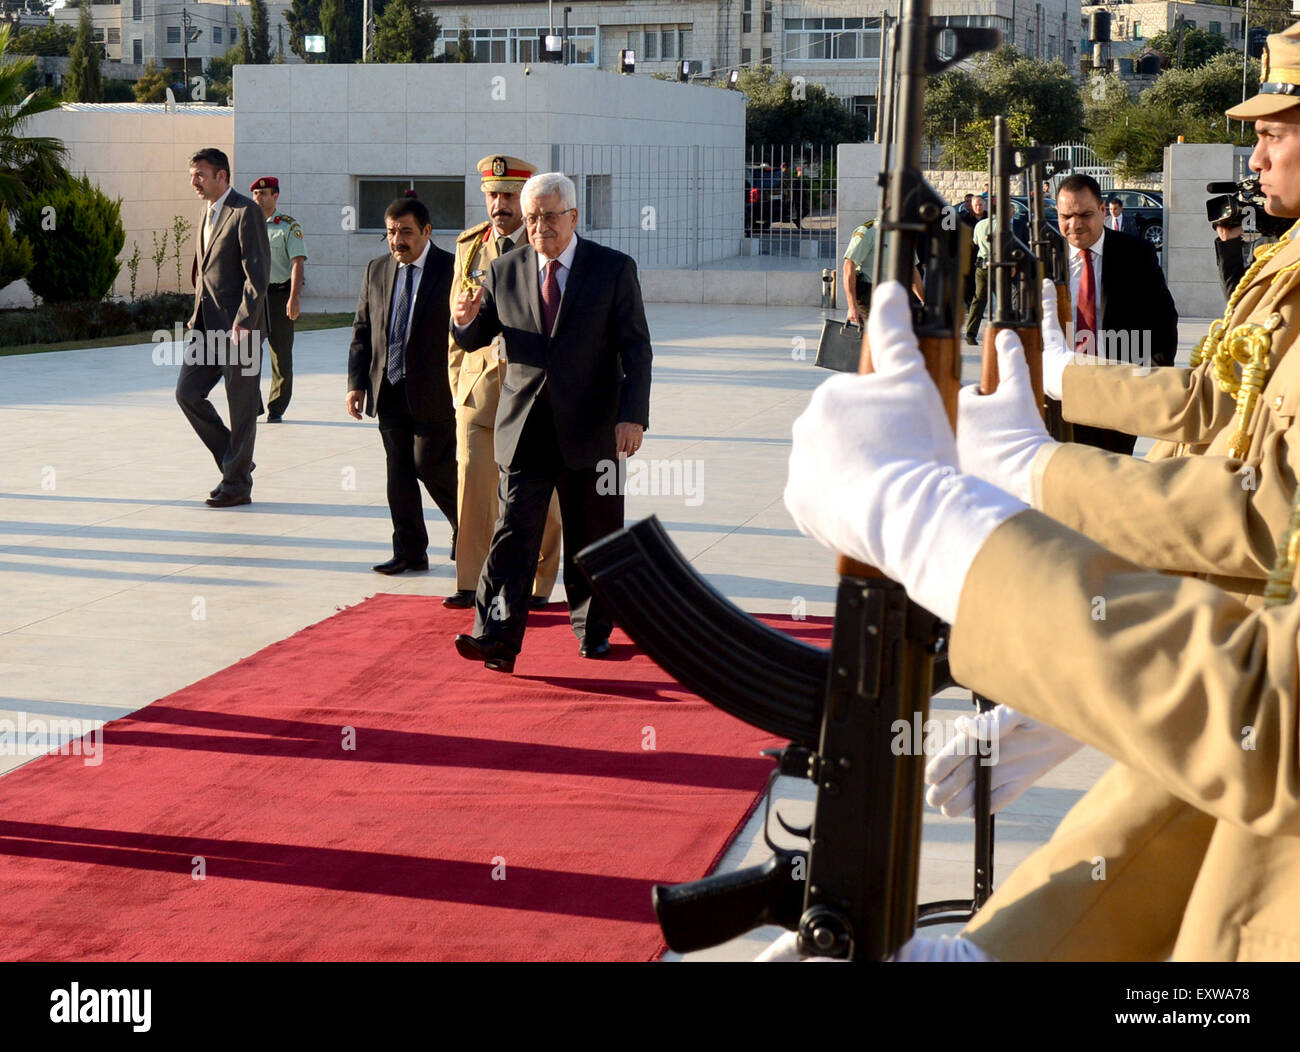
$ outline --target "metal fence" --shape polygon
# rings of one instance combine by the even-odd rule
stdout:
[[[754,254],[811,258],[832,258],[835,254],[836,220],[835,149],[810,146],[768,146],[750,148],[745,171],[745,195],[744,232]]]
[[[641,267],[696,268],[704,264],[738,255],[742,238],[744,154],[740,147],[563,144],[552,146],[551,170],[566,172],[574,181],[578,192],[579,232],[633,257]]]
[[[644,267],[691,269],[743,254],[827,258],[835,256],[835,191],[834,150],[817,147],[738,147],[562,144],[552,146],[552,170],[563,171],[574,180],[578,193],[579,232],[628,254]]]
[[[1093,149],[1083,142],[1069,142],[1054,146],[1052,155],[1054,159],[1069,161],[1071,166],[1068,174],[1080,173],[1088,175],[1095,179],[1103,191],[1117,189],[1113,168],[1103,162]]]

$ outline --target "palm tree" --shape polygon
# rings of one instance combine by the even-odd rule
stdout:
[[[66,175],[65,164],[67,152],[62,140],[46,136],[23,136],[22,132],[30,119],[39,114],[58,109],[61,102],[43,89],[27,94],[23,78],[35,65],[34,56],[16,56],[8,54],[11,30],[8,25],[0,26],[0,207],[8,208],[37,192],[62,181]]]

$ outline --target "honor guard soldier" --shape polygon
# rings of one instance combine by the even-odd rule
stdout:
[[[250,189],[265,216],[271,251],[271,270],[267,296],[265,335],[269,341],[272,366],[272,381],[267,409],[267,423],[280,423],[292,396],[292,350],[294,338],[294,324],[300,313],[300,299],[303,283],[304,264],[307,257],[302,228],[292,217],[278,210],[279,184],[277,177],[264,176],[253,182]]]
[[[452,337],[449,349],[449,378],[456,411],[459,525],[455,555],[457,588],[442,604],[454,608],[473,608],[476,587],[494,533],[498,512],[498,472],[494,449],[494,430],[507,349],[500,335],[489,346],[473,349],[460,348]],[[490,262],[528,241],[519,196],[523,184],[537,171],[533,165],[514,157],[496,155],[483,158],[477,165],[489,218],[458,236],[451,299],[453,305],[460,291],[478,286]],[[535,607],[545,606],[558,575],[561,537],[558,496],[552,497],[531,599]]]

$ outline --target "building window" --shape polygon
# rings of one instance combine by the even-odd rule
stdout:
[[[637,58],[644,58],[641,49],[641,34],[639,30],[630,30],[627,34],[627,39],[626,48],[634,52]]]
[[[762,64],[770,66],[772,61],[772,50],[769,46],[762,49]]]
[[[742,33],[748,33],[752,32],[752,0],[743,0],[742,17]]]
[[[656,30],[647,29],[645,33],[645,38],[644,59],[648,61],[658,61],[658,50],[659,36]]]
[[[134,38],[132,41],[132,60],[135,65],[143,65],[142,44],[142,38]]]
[[[358,179],[358,209],[360,230],[381,232],[385,230],[384,212],[390,203],[410,189],[414,189],[419,199],[428,208],[434,231],[458,233],[463,226],[465,215],[465,181],[463,177],[422,177],[420,178]]]
[[[111,44],[120,44],[121,40],[119,27],[110,27],[107,31],[107,42]]]
[[[601,229],[610,229],[613,225],[612,210],[612,178],[610,174],[585,175],[585,224],[588,230]]]
[[[752,48],[741,48],[741,66],[747,66],[752,63]]]
[[[171,44],[177,44],[181,43],[181,31],[180,26],[168,26],[166,29],[166,43]]]
[[[214,44],[221,44],[223,41],[223,29],[219,26],[214,26],[212,30],[213,40]]]
[[[105,39],[105,28],[92,28],[92,40],[99,43],[104,43]]]
[[[785,40],[785,53],[790,60],[825,60],[852,61],[864,58],[879,58],[881,27],[879,18],[790,18],[784,20]]]
[[[1215,36],[1222,36],[1222,26],[1221,22],[1215,21],[1211,21],[1209,24],[1209,33]]]
[[[678,53],[680,58],[691,58],[692,31],[689,27],[678,31]]]
[[[674,59],[676,56],[675,47],[677,34],[675,29],[665,29],[660,32],[661,52],[661,58],[666,61]]]
[[[1134,21],[1132,24],[1132,40],[1139,41],[1143,39],[1142,26],[1140,21]]]
[[[143,21],[143,0],[132,0],[132,19],[135,21]]]
[[[773,24],[773,5],[772,0],[764,0],[763,4],[762,23],[762,33],[771,33]]]

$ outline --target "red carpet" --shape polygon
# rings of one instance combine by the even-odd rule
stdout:
[[[382,595],[328,619],[105,728],[103,764],[87,767],[79,756],[46,756],[0,779],[0,958],[24,960],[649,960],[664,951],[649,901],[650,884],[695,879],[711,869],[753,806],[772,764],[757,753],[776,741],[691,696],[616,632],[611,661],[581,661],[562,606],[535,614],[513,678],[458,659],[450,641],[472,618],[428,598]],[[830,629],[824,620],[768,621],[824,646]]]

